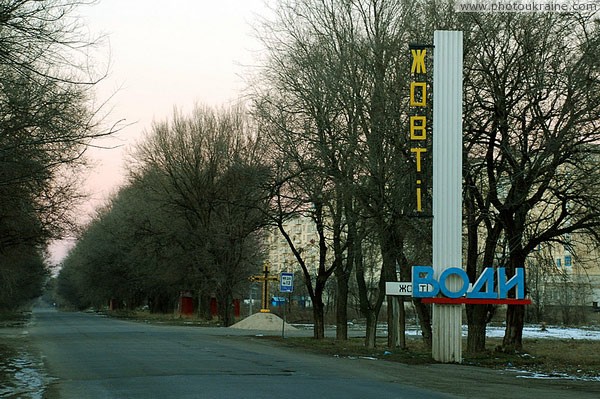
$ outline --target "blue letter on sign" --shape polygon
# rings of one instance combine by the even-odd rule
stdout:
[[[494,299],[499,297],[495,291],[494,293],[494,268],[489,268],[485,268],[475,283],[471,291],[467,293],[467,298],[486,299]],[[483,291],[484,285],[485,287],[485,291]]]
[[[412,271],[413,293],[413,297],[418,298],[422,298],[433,297],[437,295],[439,291],[439,285],[437,281],[433,279],[433,268],[429,266],[413,266]],[[431,291],[428,289],[432,287],[434,288]],[[423,277],[420,275],[423,274]]]
[[[442,294],[449,298],[459,298],[463,296],[467,291],[469,287],[468,278],[467,274],[463,269],[459,268],[453,267],[444,270],[441,274],[439,280],[440,287]],[[453,274],[457,276],[461,286],[458,291],[452,291],[447,287],[446,282],[447,278]]]
[[[508,298],[508,291],[512,288],[516,286],[516,299],[525,299],[525,292],[524,288],[525,284],[524,273],[524,268],[515,268],[515,275],[508,281],[506,281],[507,277],[506,276],[505,268],[498,268],[498,289],[500,298]]]

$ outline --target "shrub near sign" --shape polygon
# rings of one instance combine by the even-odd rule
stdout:
[[[530,304],[531,300],[525,299],[525,287],[524,272],[523,268],[517,268],[514,276],[510,278],[507,277],[505,268],[486,268],[472,286],[465,271],[460,268],[449,268],[443,271],[438,279],[434,279],[434,272],[432,266],[413,266],[412,271],[412,282],[386,282],[386,294],[411,296],[415,298],[420,298],[426,303],[457,304]],[[455,290],[448,288],[447,280],[452,276],[460,282],[459,287]],[[509,291],[514,290],[514,297],[509,297]]]

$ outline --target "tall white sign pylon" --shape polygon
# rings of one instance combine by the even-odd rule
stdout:
[[[437,279],[445,269],[452,267],[462,267],[462,110],[463,34],[459,31],[434,31],[433,118],[433,262],[434,274]],[[462,362],[462,305],[433,304],[432,327],[433,331],[432,348],[432,355],[435,360],[447,363]],[[451,276],[455,279],[447,279],[447,287],[457,292],[462,283],[457,276]]]

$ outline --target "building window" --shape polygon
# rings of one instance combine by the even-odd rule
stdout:
[[[556,261],[556,266],[559,268],[563,267],[562,266],[561,262],[562,264],[562,262],[561,258],[557,258]]]
[[[564,263],[565,267],[571,267],[572,265],[572,259],[571,255],[565,255],[564,259]]]

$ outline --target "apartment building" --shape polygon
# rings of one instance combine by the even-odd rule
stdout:
[[[319,238],[314,222],[309,217],[297,216],[284,223],[284,227],[298,251],[301,252],[303,258],[309,268],[314,268],[315,274],[318,266],[319,254],[318,242]],[[268,250],[267,257],[273,273],[288,272],[292,272],[297,270],[298,264],[287,241],[278,229],[271,229],[266,236],[267,246]]]

